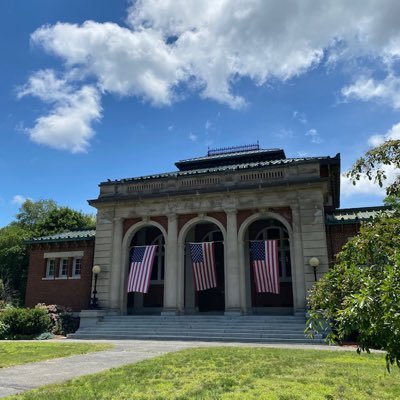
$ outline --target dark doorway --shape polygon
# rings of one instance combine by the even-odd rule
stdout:
[[[194,228],[194,235],[193,237],[195,242],[214,242],[214,250],[217,281],[217,287],[197,292],[194,292],[195,300],[195,306],[199,312],[223,312],[225,309],[225,296],[224,285],[225,281],[224,272],[224,246],[222,233],[216,225],[211,223],[204,223],[202,224],[197,224]],[[185,291],[189,289],[185,287]]]
[[[129,260],[131,256],[134,246],[151,245],[157,244],[158,246],[155,256],[148,293],[144,294],[140,293],[127,293],[127,314],[159,314],[163,308],[164,286],[164,269],[165,259],[164,238],[161,232],[157,227],[151,226],[146,226],[137,232],[132,239],[129,254]]]
[[[262,219],[256,221],[249,226],[248,235],[249,240],[278,240],[279,258],[280,293],[281,294],[263,293],[257,293],[255,286],[255,282],[253,274],[253,268],[251,268],[251,262],[249,259],[250,273],[251,297],[252,307],[257,308],[269,307],[284,308],[288,308],[293,307],[293,300],[292,277],[289,236],[287,230],[282,223],[274,219]]]

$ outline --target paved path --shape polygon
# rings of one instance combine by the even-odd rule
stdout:
[[[161,341],[139,340],[113,341],[100,340],[92,342],[101,343],[110,343],[114,345],[112,349],[104,351],[33,363],[0,369],[0,398],[49,384],[62,382],[73,378],[106,370],[111,368],[133,363],[170,352],[196,347],[223,346],[268,347],[329,350],[350,350],[354,352],[354,348],[339,347],[322,345],[298,345],[262,344],[201,342],[189,341]],[[68,343],[75,342],[91,342],[78,340],[68,340]]]

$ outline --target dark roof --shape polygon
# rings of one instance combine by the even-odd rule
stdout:
[[[95,238],[96,231],[94,228],[89,230],[79,230],[67,232],[59,233],[47,236],[40,237],[34,238],[26,242],[29,244],[40,243],[58,242],[63,241],[61,242],[68,241],[91,240]]]
[[[283,149],[261,149],[241,150],[238,148],[232,148],[232,151],[215,154],[211,154],[201,157],[183,160],[181,160],[175,163],[176,167],[181,171],[208,168],[212,168],[220,166],[235,165],[244,163],[269,161],[286,159],[286,157]]]
[[[364,207],[356,208],[338,209],[332,212],[326,214],[326,222],[328,225],[343,224],[352,224],[357,223],[363,221],[371,220],[377,216],[380,213],[384,211],[391,213],[393,212],[392,207],[382,206],[377,206],[373,207]]]
[[[338,163],[341,156],[337,155],[335,158],[328,157],[312,157],[290,158],[286,158],[274,160],[255,162],[251,162],[225,165],[207,168],[201,168],[197,169],[176,171],[129,178],[119,180],[103,182],[99,185],[108,185],[118,183],[124,183],[148,180],[157,179],[162,179],[182,177],[190,175],[196,175],[239,170],[254,169],[271,166],[271,167],[280,166],[284,166],[290,164],[314,162],[324,162],[331,163],[329,162]]]

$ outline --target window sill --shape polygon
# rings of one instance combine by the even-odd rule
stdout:
[[[72,276],[68,278],[70,279],[81,279],[81,276],[79,275],[75,275],[77,276]]]
[[[42,280],[54,280],[55,279],[54,276],[52,277],[43,277]]]
[[[60,277],[56,277],[55,280],[66,280],[69,278],[66,276],[62,276]]]

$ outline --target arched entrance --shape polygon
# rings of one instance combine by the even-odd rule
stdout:
[[[199,222],[190,228],[187,233],[184,243],[184,309],[185,313],[208,312],[222,313],[225,308],[225,292],[224,253],[223,234],[218,226],[213,223],[205,221],[206,222]],[[216,273],[217,283],[217,287],[201,291],[195,291],[192,263],[189,244],[191,242],[214,242],[214,249]]]
[[[250,296],[249,302],[253,312],[258,313],[280,312],[284,313],[293,311],[293,296],[292,273],[292,266],[290,248],[289,234],[288,230],[283,223],[276,219],[272,218],[263,218],[256,220],[249,225],[245,236],[246,256],[247,260],[246,277],[247,291]],[[280,289],[280,294],[266,293],[257,293],[255,285],[254,272],[251,264],[249,248],[249,243],[253,240],[278,240],[279,273]]]
[[[163,308],[164,290],[165,260],[165,241],[164,236],[160,229],[155,226],[144,226],[135,233],[130,242],[129,251],[129,260],[131,259],[133,248],[136,246],[153,245],[158,245],[155,255],[150,281],[148,293],[127,293],[127,314],[157,314],[161,312]],[[127,276],[129,273],[129,267],[128,269]]]

